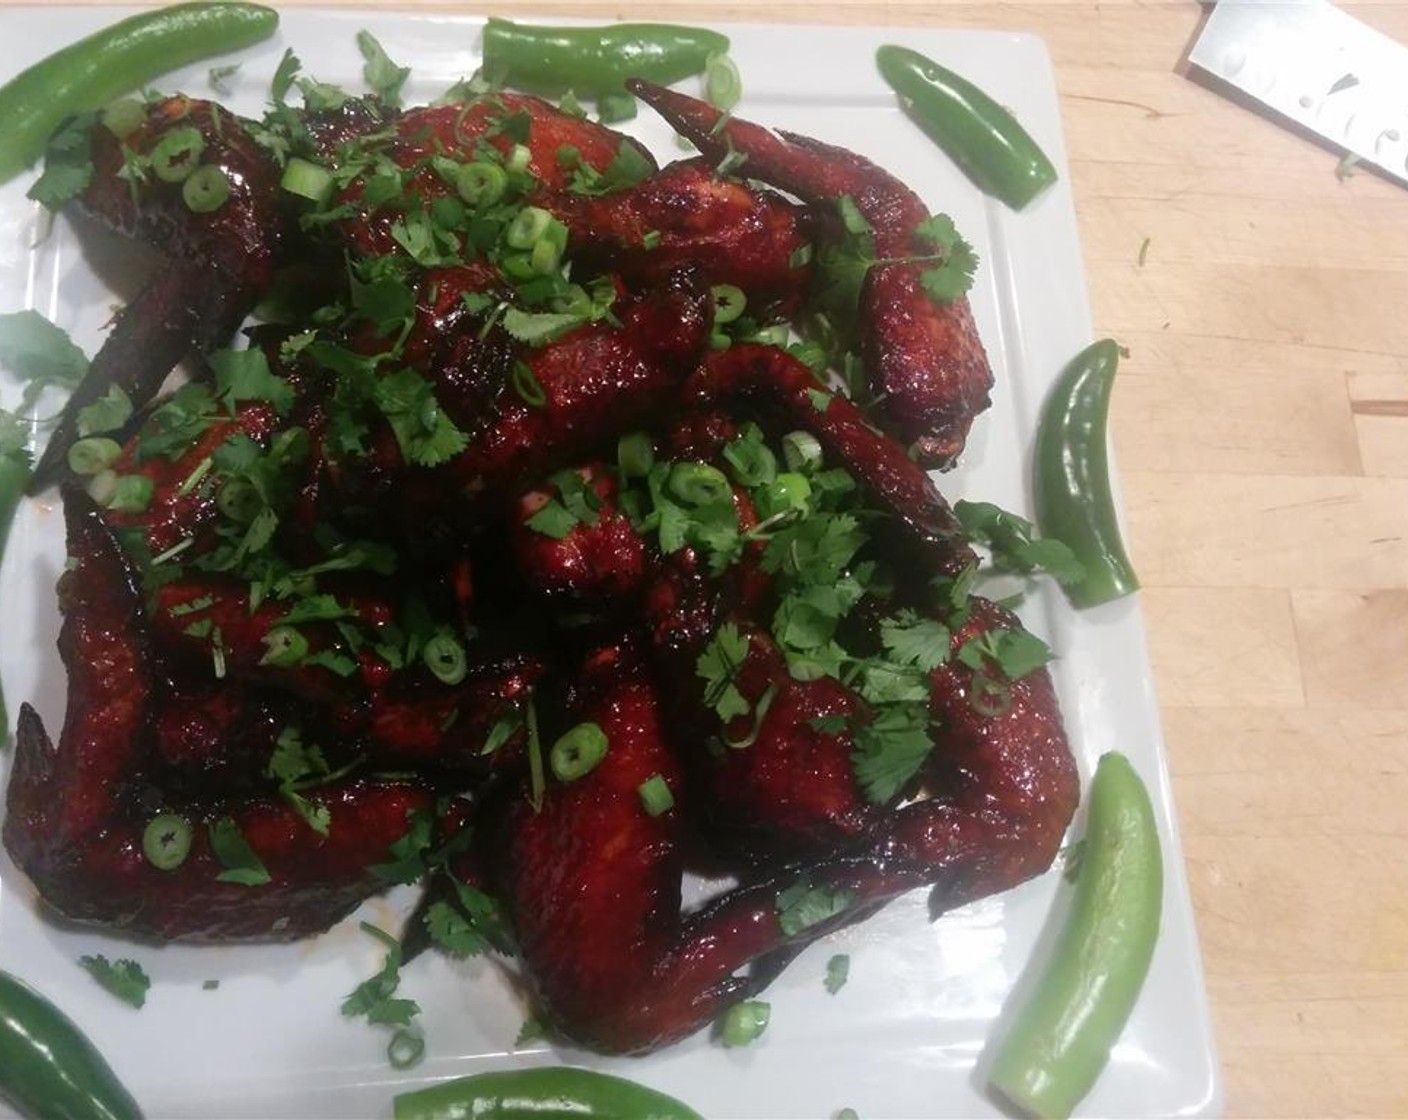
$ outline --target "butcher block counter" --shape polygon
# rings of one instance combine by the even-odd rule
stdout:
[[[1113,431],[1173,781],[1231,1117],[1408,1115],[1408,585],[1408,190],[1370,173],[1337,174],[1337,156],[1185,78],[1183,60],[1205,15],[1193,0],[1005,3],[940,0],[780,0],[724,4],[655,0],[651,3],[411,4],[423,10],[675,20],[914,24],[1030,31],[1044,38],[1054,62],[1096,332],[1129,347],[1113,407]],[[1408,2],[1340,5],[1397,41],[1408,44]]]

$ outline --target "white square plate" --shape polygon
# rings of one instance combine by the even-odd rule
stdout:
[[[997,1115],[981,1088],[982,1051],[998,1013],[1038,943],[1049,940],[1060,872],[928,922],[923,891],[900,900],[872,920],[813,945],[768,991],[773,1020],[761,1042],[742,1051],[725,1051],[701,1036],[647,1059],[609,1060],[539,1044],[511,1051],[525,1011],[491,965],[426,954],[404,970],[401,993],[422,1003],[428,1044],[425,1062],[406,1074],[387,1067],[384,1033],[338,1014],[341,998],[380,966],[381,949],[350,920],[321,938],[289,946],[153,947],[60,926],[40,917],[28,882],[5,860],[0,863],[0,965],[38,986],[80,1022],[152,1116],[385,1116],[393,1092],[418,1083],[516,1064],[581,1063],[612,1070],[674,1093],[710,1117],[823,1118],[849,1106],[865,1118]],[[904,42],[961,71],[1013,109],[1061,169],[1065,168],[1054,79],[1042,42],[1028,35],[970,31],[739,25],[727,28],[746,88],[738,114],[854,149],[887,167],[954,219],[983,260],[971,300],[998,379],[993,408],[979,420],[962,468],[939,481],[948,496],[980,498],[1029,514],[1029,449],[1039,403],[1062,364],[1089,341],[1091,330],[1070,190],[1064,180],[1021,215],[979,194],[903,115],[872,64],[877,45]],[[1222,1099],[1137,597],[1077,615],[1049,588],[1028,600],[1026,621],[1060,653],[1055,675],[1072,743],[1087,778],[1101,752],[1127,752],[1151,787],[1168,854],[1164,927],[1143,998],[1083,1114],[1122,1117],[1215,1115]],[[289,10],[275,39],[244,55],[230,107],[257,117],[279,56],[292,46],[311,75],[355,89],[362,88],[354,32],[372,30],[394,60],[414,67],[407,103],[434,97],[476,68],[480,19],[389,14]],[[133,294],[131,251],[58,221],[48,238],[24,177],[0,189],[0,312],[34,307],[65,327],[92,354],[114,303]],[[13,709],[28,698],[54,728],[61,722],[65,684],[54,646],[59,621],[52,589],[66,554],[55,500],[47,496],[22,508],[0,574],[0,676]],[[125,13],[115,8],[0,9],[1,78]],[[137,1013],[101,991],[74,962],[89,952],[137,958],[155,980],[145,1009]],[[395,930],[415,897],[407,890],[368,903],[357,916]],[[679,153],[668,129],[645,108],[631,126],[665,162]],[[839,951],[851,954],[850,982],[834,997],[823,989],[826,959]],[[162,80],[160,88],[212,96],[203,65]],[[0,379],[0,403],[15,404],[15,382]]]

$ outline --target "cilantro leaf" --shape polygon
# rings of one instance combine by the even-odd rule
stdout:
[[[432,845],[434,822],[434,816],[427,812],[416,812],[411,815],[407,832],[390,845],[389,851],[394,858],[393,862],[371,866],[369,870],[375,877],[393,883],[409,884],[417,882],[427,871],[427,855]]]
[[[262,350],[255,348],[240,350],[223,349],[210,354],[208,360],[215,377],[217,392],[228,404],[233,405],[246,400],[260,400],[268,402],[282,415],[290,410],[294,402],[294,390],[288,382],[273,373]]]
[[[516,340],[529,345],[540,345],[558,338],[584,321],[582,316],[573,313],[527,312],[517,308],[509,308],[503,315],[500,321],[505,331]]]
[[[734,681],[749,652],[750,642],[733,623],[725,623],[716,630],[709,644],[701,654],[696,665],[696,672],[706,683],[705,704],[715,710],[720,720],[725,721],[748,713],[752,707],[735,686]]]
[[[934,746],[930,737],[928,705],[925,701],[885,705],[878,710],[871,721],[856,728],[852,753],[853,770],[867,800],[876,804],[885,804],[895,798],[919,770]]]
[[[1038,669],[1052,659],[1053,654],[1049,646],[1039,638],[1022,629],[994,629],[981,634],[965,643],[957,651],[958,661],[979,672],[988,661],[995,663],[1004,676],[1014,681]]]
[[[278,736],[275,749],[266,767],[266,775],[278,781],[281,794],[315,832],[327,837],[331,823],[330,809],[324,804],[310,801],[302,795],[302,789],[326,780],[331,772],[320,748],[303,742],[300,728],[287,726]]]
[[[882,644],[893,660],[901,665],[912,666],[924,672],[930,672],[948,660],[951,637],[948,628],[938,621],[919,617],[914,611],[905,610],[880,622],[880,634]]]
[[[826,971],[825,986],[828,993],[834,995],[847,983],[849,972],[850,958],[848,954],[836,954],[828,959]]]
[[[974,542],[988,548],[994,569],[1025,574],[1045,571],[1062,584],[1077,583],[1084,575],[1084,569],[1068,546],[1053,538],[1037,538],[1034,523],[990,503],[961,500],[954,504],[954,511],[966,535]]]
[[[855,900],[855,892],[848,889],[832,890],[812,886],[808,880],[802,879],[778,894],[776,901],[779,925],[784,935],[791,937],[809,928],[845,912]]]
[[[86,437],[99,433],[113,432],[122,428],[132,416],[133,408],[130,398],[120,386],[115,383],[109,385],[104,395],[89,405],[79,410],[76,421],[79,437]]]
[[[65,331],[35,310],[25,310],[0,316],[0,365],[9,369],[22,380],[31,383],[37,389],[27,400],[33,401],[38,389],[51,385],[70,390],[77,387],[87,373],[89,362],[83,351],[76,346]]]
[[[69,119],[46,143],[44,171],[27,192],[26,196],[51,210],[58,210],[67,202],[82,193],[91,182],[93,174],[91,151],[91,131],[98,118],[97,113],[79,113]]]
[[[563,539],[575,529],[579,523],[577,518],[561,503],[554,499],[550,499],[526,521],[527,526],[537,532],[554,539]]]
[[[441,465],[460,453],[468,444],[468,438],[441,408],[428,381],[408,367],[379,378],[374,391],[374,401],[390,424],[404,457],[412,464],[427,468]]]
[[[936,214],[920,223],[916,230],[916,236],[936,247],[942,256],[941,262],[921,272],[921,282],[926,292],[935,302],[946,303],[955,300],[971,288],[978,261],[972,246],[959,234],[951,218],[945,214]]]
[[[124,1002],[139,1009],[144,1006],[151,981],[141,966],[135,961],[128,959],[120,959],[111,962],[103,955],[80,957],[80,965],[105,989]]]
[[[349,1017],[366,1016],[370,1023],[407,1026],[420,1009],[416,1001],[393,997],[398,987],[403,958],[401,945],[397,939],[370,923],[361,922],[362,930],[378,939],[387,949],[381,970],[356,987],[344,1000],[341,1007],[342,1014]]]
[[[491,949],[511,954],[517,950],[505,916],[497,901],[485,892],[451,877],[450,881],[455,890],[455,901],[439,900],[428,909],[424,921],[433,939],[453,955],[463,957],[481,954]]]
[[[217,881],[238,883],[247,886],[259,886],[269,883],[272,878],[263,863],[240,831],[233,818],[226,816],[211,823],[208,830],[212,853],[224,869],[217,877]]]
[[[366,30],[359,30],[356,35],[356,43],[365,61],[363,72],[364,79],[375,95],[388,106],[395,108],[401,105],[401,91],[411,73],[410,68],[396,65],[389,57],[377,39]]]

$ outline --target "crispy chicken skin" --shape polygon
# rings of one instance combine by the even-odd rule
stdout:
[[[59,648],[69,675],[68,711],[57,750],[49,740],[38,714],[26,704],[21,710],[4,827],[5,846],[51,908],[70,920],[116,926],[132,933],[168,939],[296,938],[327,929],[383,884],[368,870],[406,830],[408,813],[431,806],[430,791],[414,782],[340,782],[323,793],[333,817],[358,823],[319,836],[285,801],[270,797],[176,803],[144,781],[149,745],[146,728],[154,684],[153,656],[146,635],[141,598],[123,556],[95,509],[80,495],[70,491],[65,501],[71,552],[78,563],[63,578],[60,593],[64,616]],[[258,888],[217,879],[223,869],[211,849],[207,825],[231,817],[269,871],[270,883]],[[174,871],[159,870],[142,853],[146,823],[162,810],[180,813],[194,826],[190,856]]]
[[[993,379],[966,297],[939,305],[924,292],[920,277],[923,266],[916,263],[882,263],[870,268],[861,292],[859,314],[861,348],[871,387],[889,424],[901,439],[914,445],[921,462],[931,466],[949,465],[961,452],[974,417],[988,406]],[[918,242],[916,229],[930,214],[918,196],[876,165],[849,151],[789,133],[776,134],[737,117],[725,117],[707,103],[645,81],[632,81],[629,87],[712,160],[722,160],[731,150],[747,157],[742,172],[816,204],[849,196],[874,232],[876,256],[882,261],[932,253],[934,247]]]

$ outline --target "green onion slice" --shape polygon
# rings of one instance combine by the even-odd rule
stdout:
[[[553,219],[549,212],[538,207],[527,206],[520,210],[508,227],[504,235],[506,243],[513,249],[530,250],[543,237]]]
[[[758,495],[758,512],[765,518],[771,518],[786,512],[806,510],[811,496],[811,485],[805,475],[795,472],[783,472]]]
[[[675,804],[673,793],[663,776],[657,773],[638,786],[638,792],[645,812],[652,817],[657,817],[670,810]]]
[[[706,506],[730,496],[731,486],[726,476],[715,467],[701,463],[685,462],[675,464],[671,470],[668,481],[669,490],[683,502],[695,506]]]
[[[230,180],[220,168],[212,165],[198,167],[182,184],[182,197],[188,209],[195,213],[211,213],[221,208],[229,198],[231,187]]]
[[[549,760],[553,773],[560,781],[569,782],[584,776],[595,768],[606,755],[609,745],[608,738],[599,725],[593,722],[584,722],[575,726],[562,735],[552,746]]]
[[[721,1037],[725,1046],[735,1047],[748,1045],[761,1036],[768,1024],[770,1017],[770,1005],[764,1001],[751,1000],[732,1005],[725,1014],[721,1026]]]
[[[746,295],[739,287],[729,284],[718,284],[711,288],[714,306],[714,321],[716,325],[726,324],[735,320],[742,314],[747,304]]]
[[[145,104],[139,99],[129,97],[116,100],[103,109],[101,116],[102,124],[119,140],[126,138],[138,130],[146,120],[147,112]]]
[[[455,186],[460,197],[469,205],[476,208],[488,206],[499,201],[507,190],[508,177],[503,168],[494,163],[486,161],[475,161],[461,167],[456,176]]]
[[[151,152],[150,161],[152,169],[158,179],[170,183],[183,182],[196,170],[205,147],[205,141],[200,131],[193,127],[179,127],[168,132],[160,139]]]
[[[512,387],[521,399],[531,407],[540,408],[546,404],[546,393],[533,371],[526,363],[520,361],[515,364],[511,378]]]
[[[162,813],[151,819],[144,830],[142,842],[144,855],[151,864],[161,870],[170,871],[180,866],[188,857],[193,837],[193,831],[188,821],[176,814]]]
[[[149,508],[154,492],[153,480],[143,475],[127,475],[115,476],[112,492],[108,501],[103,503],[107,509],[117,512],[140,513]],[[109,472],[104,471],[95,477],[95,481]]]
[[[617,454],[617,461],[619,472],[623,478],[643,478],[647,476],[654,465],[655,460],[652,442],[649,436],[643,432],[633,432],[618,439]]]
[[[422,659],[431,672],[441,683],[451,686],[457,685],[462,682],[467,674],[467,658],[463,645],[450,634],[442,632],[427,640],[422,651]]]
[[[317,203],[322,203],[330,196],[334,183],[333,173],[320,165],[298,157],[290,157],[280,182],[281,188],[290,193]]]
[[[402,1070],[410,1068],[419,1063],[424,1054],[426,1046],[424,1038],[420,1035],[404,1028],[399,1028],[394,1033],[387,1047],[387,1059],[392,1068]]]
[[[248,478],[237,476],[226,480],[219,490],[216,501],[217,507],[223,516],[231,520],[243,524],[251,522],[265,506],[264,500],[254,483]]]
[[[795,472],[810,472],[821,467],[823,460],[823,452],[820,443],[810,432],[797,430],[783,436],[781,443],[784,460],[789,470]]]
[[[704,81],[705,99],[716,108],[727,113],[736,106],[742,95],[742,83],[740,73],[735,63],[726,55],[711,55],[706,62]]]
[[[122,447],[114,440],[103,437],[88,437],[75,442],[70,448],[67,454],[68,464],[75,474],[84,477],[91,477],[109,468],[121,456]]]
[[[258,664],[285,667],[302,663],[309,653],[309,644],[306,638],[295,626],[276,626],[263,636],[262,640],[267,650]]]

